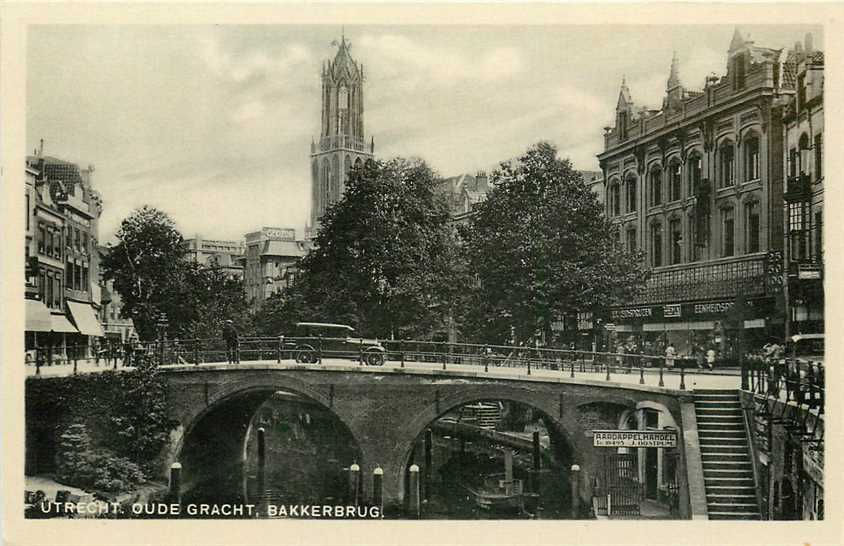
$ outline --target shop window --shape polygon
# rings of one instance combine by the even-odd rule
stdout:
[[[734,212],[732,208],[722,210],[722,256],[725,257],[733,256],[735,252],[735,223]]]
[[[729,187],[735,185],[735,160],[734,147],[732,141],[726,141],[719,147],[719,165],[720,181],[721,187]]]
[[[682,230],[681,221],[678,219],[674,219],[670,221],[669,227],[671,242],[671,264],[678,264],[682,262]]]
[[[745,140],[744,147],[745,177],[745,181],[750,181],[760,179],[760,164],[759,160],[760,154],[760,145],[758,137],[752,136]]]
[[[662,255],[662,225],[659,223],[654,223],[651,227],[651,263],[652,267],[659,267],[663,264]]]
[[[746,253],[755,253],[760,251],[760,221],[759,204],[755,202],[745,204],[745,216],[744,220],[745,228],[745,245]]]
[[[682,199],[682,167],[680,162],[675,162],[669,167],[670,179],[670,201],[676,201]]]

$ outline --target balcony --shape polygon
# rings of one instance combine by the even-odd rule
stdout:
[[[336,135],[330,136],[322,137],[320,141],[319,150],[323,152],[336,149],[345,149],[360,152],[367,152],[366,145],[363,139],[345,135]]]
[[[783,197],[786,202],[794,202],[807,201],[811,198],[812,192],[812,186],[810,174],[805,173],[801,173],[797,176],[789,176],[787,179],[787,190]]]
[[[702,263],[681,264],[653,269],[645,288],[631,303],[636,304],[652,304],[711,299],[733,299],[740,293],[747,297],[758,297],[770,295],[782,289],[782,256],[778,253],[756,253],[749,255],[712,260]]]

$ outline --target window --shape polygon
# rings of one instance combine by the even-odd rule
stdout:
[[[26,200],[26,231],[28,232],[30,229],[30,195],[28,191],[25,196]]]
[[[46,273],[42,271],[39,275],[38,284],[38,290],[39,298],[42,302],[47,303],[45,299],[46,285]]]
[[[651,261],[652,267],[660,267],[662,264],[662,227],[660,223],[654,223],[651,227]]]
[[[54,285],[53,296],[53,305],[56,309],[61,307],[61,280],[56,276],[53,280]]]
[[[719,162],[721,187],[726,187],[733,186],[735,182],[734,161],[734,149],[732,141],[726,141],[721,146],[719,150]]]
[[[611,213],[613,216],[617,216],[621,214],[620,209],[620,204],[621,200],[620,193],[620,188],[618,183],[613,183],[611,190]]]
[[[45,279],[46,283],[46,291],[45,298],[46,296],[45,302],[48,307],[54,307],[54,301],[53,297],[54,291],[54,280],[52,277],[52,273]]]
[[[789,150],[789,176],[793,178],[797,176],[798,170],[799,169],[798,162],[798,156],[797,151],[794,147]]]
[[[82,248],[83,252],[88,252],[88,241],[89,237],[87,232],[83,232],[82,235]]]
[[[636,235],[636,229],[629,229],[626,233],[627,242],[626,244],[628,252],[632,252],[636,251],[637,244]]]
[[[676,162],[671,165],[669,170],[670,182],[670,200],[675,201],[680,200],[682,196],[682,167],[680,162]]]
[[[750,181],[760,179],[759,151],[760,147],[759,140],[756,136],[746,139],[744,147],[745,151],[744,157],[745,167],[745,181]]]
[[[744,221],[745,227],[745,249],[746,253],[755,253],[760,251],[760,225],[759,204],[755,202],[745,204],[745,217]]]
[[[733,256],[735,251],[735,225],[734,212],[731,208],[722,210],[722,256],[725,257]]]
[[[815,179],[819,181],[823,176],[823,145],[822,132],[814,136],[814,159]]]
[[[672,219],[669,224],[671,247],[671,264],[678,264],[682,262],[682,227],[680,219]]]
[[[702,178],[702,158],[698,155],[692,155],[688,161],[688,183],[689,181],[688,191],[690,196],[695,196]]]
[[[37,233],[37,246],[39,254],[46,254],[46,230],[44,225],[39,222]]]
[[[661,205],[662,201],[662,172],[659,168],[652,170],[650,175],[651,183],[650,202],[651,206]]]
[[[631,176],[627,178],[626,185],[627,212],[635,212],[637,209],[637,181],[635,176]]]
[[[815,214],[815,221],[813,226],[815,239],[814,243],[815,245],[814,254],[815,258],[818,262],[822,262],[823,258],[823,215],[822,211],[817,211]]]
[[[700,248],[696,243],[696,219],[692,214],[688,218],[688,235],[687,240],[688,254],[690,261],[696,261],[700,259]]]

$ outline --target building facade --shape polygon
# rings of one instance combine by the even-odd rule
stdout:
[[[319,143],[311,142],[312,200],[309,234],[319,228],[320,219],[330,205],[340,200],[345,190],[348,174],[352,167],[360,164],[374,155],[374,140],[366,143],[364,128],[364,98],[363,93],[364,73],[363,66],[357,64],[350,54],[351,45],[342,37],[335,58],[324,62],[321,73],[322,87],[321,129]]]
[[[99,281],[98,232],[98,221],[102,211],[101,198],[92,185],[93,166],[81,170],[76,164],[38,153],[27,158],[27,227],[26,234],[27,284],[27,316],[26,348],[51,347],[55,355],[81,358],[88,356],[97,339],[105,335],[98,317],[101,300]],[[30,329],[29,316],[44,316],[40,305],[31,302],[38,302],[49,310],[50,329],[46,331],[43,320],[35,320]]]
[[[788,281],[786,288],[787,303],[786,324],[786,335],[824,332],[823,246],[824,160],[824,53],[814,49],[811,35],[807,35],[804,47],[796,43],[793,54],[797,67],[795,80],[796,92],[784,109],[783,123],[784,137],[784,163],[787,169],[785,201],[785,267]]]
[[[241,259],[244,253],[244,243],[240,241],[228,241],[203,239],[198,233],[194,238],[185,240],[183,244],[189,259],[194,262],[207,266],[215,265],[220,267],[229,279],[243,280],[243,267]]]
[[[244,288],[251,311],[257,311],[266,299],[275,293],[280,293],[295,283],[298,261],[306,254],[310,247],[310,242],[296,239],[295,228],[264,227],[259,231],[245,234],[245,252],[241,259],[244,275]]]
[[[606,211],[617,227],[616,238],[629,250],[643,250],[652,273],[644,291],[637,298],[613,308],[608,319],[622,338],[674,344],[681,355],[714,347],[723,360],[735,359],[743,349],[760,346],[772,335],[782,340],[785,319],[783,293],[783,104],[794,95],[795,57],[780,50],[761,47],[745,40],[737,29],[728,48],[726,75],[707,77],[703,90],[684,89],[679,76],[679,59],[673,58],[661,110],[636,108],[626,83],[622,82],[616,109],[615,125],[604,129],[605,148],[598,156],[603,173]]]

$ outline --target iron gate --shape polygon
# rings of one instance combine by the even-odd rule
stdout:
[[[604,478],[607,512],[610,517],[619,517],[640,516],[640,506],[642,495],[642,488],[638,478],[638,459],[635,453],[630,454],[608,453],[604,457]]]

